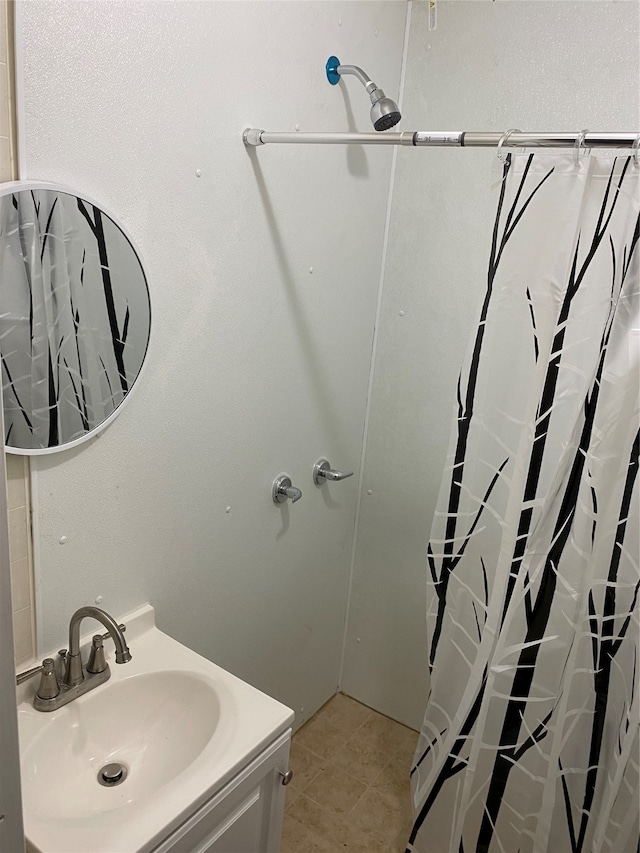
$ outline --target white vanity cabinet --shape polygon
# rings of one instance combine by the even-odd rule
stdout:
[[[282,784],[287,769],[294,712],[156,629],[154,608],[147,604],[115,620],[125,624],[133,659],[125,666],[112,666],[109,680],[49,714],[33,708],[34,684],[27,680],[17,687],[25,832],[29,853],[230,853],[279,853],[285,790]],[[112,786],[102,784],[105,764],[121,763],[128,772]],[[85,657],[91,635],[81,643]]]
[[[166,839],[152,849],[152,853],[233,853],[279,853],[286,787],[282,783],[288,769],[291,734],[290,728],[262,752]]]

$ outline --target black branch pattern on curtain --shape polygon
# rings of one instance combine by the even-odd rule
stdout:
[[[69,298],[74,335],[75,351],[78,365],[80,390],[78,391],[70,368],[66,365],[73,387],[77,406],[82,422],[83,429],[90,430],[86,385],[82,378],[82,357],[80,349],[81,320],[79,311],[74,304],[73,296],[70,292]]]
[[[78,208],[86,220],[96,240],[100,260],[105,300],[110,327],[114,354],[118,370],[119,379],[123,393],[128,392],[128,382],[124,362],[124,353],[126,338],[120,332],[108,260],[107,249],[101,211],[93,205],[94,216],[93,220],[82,199],[78,198]],[[128,326],[128,308],[125,320],[125,326]]]
[[[584,234],[578,234],[565,290],[558,313],[536,412],[515,543],[498,619],[498,637],[509,616],[516,586],[520,581],[524,622],[519,652],[486,791],[481,794],[484,802],[474,853],[489,853],[510,774],[529,750],[548,736],[562,694],[556,696],[551,709],[540,715],[536,725],[524,725],[539,654],[548,626],[565,548],[571,535],[581,489],[586,488],[593,506],[592,547],[596,536],[598,497],[587,466],[610,338],[625,285],[633,276],[628,276],[640,239],[640,215],[636,219],[632,237],[618,259],[612,237],[606,238],[631,161],[629,157],[622,165],[613,159],[592,235],[585,248]],[[584,403],[579,439],[570,464],[549,544],[534,582],[528,572],[521,574],[533,526],[534,509],[556,396],[572,306],[594,259],[608,243],[611,255],[612,282],[609,315],[604,324],[597,362]],[[464,534],[458,533],[460,503],[485,330],[496,273],[507,242],[537,193],[553,172],[551,168],[533,188],[519,208],[534,155],[529,156],[504,223],[505,186],[512,159],[506,158],[495,218],[485,296],[469,362],[468,377],[464,396],[461,373],[458,384],[458,412],[440,568],[430,541],[426,556],[435,594],[436,615],[429,657],[430,672],[435,665],[447,611],[449,584],[496,483],[510,459],[506,458],[488,485],[475,518]],[[572,804],[560,756],[558,762],[566,813],[570,853],[588,853],[585,847],[601,762],[610,681],[615,659],[630,628],[640,592],[640,580],[633,589],[630,602],[618,602],[618,573],[638,467],[638,433],[629,460],[608,573],[602,615],[598,615],[592,589],[588,597],[588,618],[593,647],[593,688],[595,700],[582,802]],[[490,665],[486,662],[464,717],[449,734],[449,746],[419,808],[409,839],[408,853],[447,782],[469,765],[465,753],[476,734],[474,729],[487,698]],[[447,727],[428,739],[415,761],[410,775],[414,776],[428,755],[440,746]],[[540,358],[540,345],[533,301],[528,286],[525,294],[529,309],[535,362]],[[620,720],[619,751],[623,737],[633,724],[628,707]],[[481,558],[486,613],[489,593],[485,561]],[[478,637],[482,636],[475,600],[471,601]],[[567,671],[574,641],[566,650],[563,672]],[[463,852],[463,841],[456,836],[455,845]],[[637,678],[634,667],[631,691],[635,690]]]
[[[550,423],[571,306],[586,273],[603,239],[615,208],[624,176],[629,165],[628,160],[623,169],[607,215],[607,207],[616,165],[614,161],[609,178],[595,231],[587,254],[579,270],[578,265],[580,246],[580,235],[576,246],[568,285],[558,319],[543,391],[536,416],[535,434],[523,499],[524,507],[520,516],[517,541],[504,604],[504,614],[507,611],[527,546],[533,518],[533,502],[536,496]]]
[[[2,366],[8,380],[9,386],[12,392],[12,394],[20,410],[22,416],[30,432],[33,432],[33,425],[26,410],[26,408],[21,402],[8,366],[3,355],[2,360]],[[5,395],[6,393],[6,385],[5,387]],[[10,428],[10,430],[13,426],[13,423]]]
[[[48,414],[48,447],[57,446],[59,439],[59,427],[57,415],[58,387],[56,383],[54,367],[55,359],[51,350],[51,343],[47,340],[47,362]],[[51,206],[43,232],[40,225],[40,213],[41,205],[32,191],[31,195],[37,228],[36,232],[40,241],[40,249],[39,254],[41,264],[45,255],[47,241],[58,199],[56,198]],[[57,295],[53,288],[51,297],[54,314],[57,310]],[[33,333],[32,334],[32,345],[34,344]]]
[[[21,250],[21,255],[23,259],[24,279],[28,289],[29,297],[29,335],[30,351],[33,347],[33,288],[28,254],[29,248],[23,231],[19,231]],[[8,379],[8,387],[4,385],[5,398],[9,390],[31,434],[33,434],[34,428],[25,403],[21,399],[4,354],[2,354],[2,365]],[[16,195],[12,194],[11,200],[12,206],[19,213],[19,202]],[[7,443],[14,424],[11,422],[6,438]],[[38,205],[32,193],[33,203],[37,213]]]
[[[527,628],[517,665],[512,688],[512,697],[505,713],[500,740],[486,800],[485,811],[478,839],[477,853],[488,851],[504,792],[514,765],[511,756],[512,746],[518,739],[533,681],[538,657],[551,613],[560,562],[571,532],[586,458],[589,450],[607,349],[615,311],[615,301],[601,342],[599,362],[591,393],[585,405],[585,418],[581,436],[572,465],[535,602],[527,613]],[[567,289],[558,320],[548,370],[536,419],[536,427],[523,502],[530,505],[535,498],[553,406],[571,304],[600,245],[612,216],[629,162],[625,164],[607,214],[607,209],[615,167],[614,161],[595,231],[587,254],[578,272],[580,237],[577,242]],[[508,582],[502,622],[505,618],[526,549],[534,510],[528,506],[522,510],[512,568]]]
[[[524,190],[534,154],[529,157],[512,204],[503,224],[501,220],[506,186],[506,180],[512,161],[509,154],[505,159],[498,207],[493,229],[492,242],[487,277],[487,285],[476,333],[465,392],[463,401],[461,389],[463,375],[459,376],[457,394],[458,404],[457,437],[449,494],[443,560],[438,574],[432,550],[429,551],[429,565],[438,597],[438,609],[430,653],[430,667],[432,667],[436,656],[447,605],[447,595],[450,577],[461,556],[460,551],[454,553],[454,544],[456,540],[459,509],[469,435],[473,417],[475,396],[485,330],[485,325],[493,292],[494,281],[505,247],[533,198],[552,173],[553,169],[533,188],[518,211],[518,204]],[[462,547],[468,542],[468,533]],[[484,503],[480,508],[479,515],[484,507]]]
[[[449,495],[444,551],[441,570],[438,574],[432,547],[428,545],[428,563],[438,598],[438,610],[430,654],[430,667],[433,667],[446,610],[448,585],[451,574],[459,561],[496,482],[509,459],[505,460],[489,485],[475,519],[464,537],[462,547],[454,553],[454,545],[457,535],[457,524],[468,438],[473,414],[473,406],[480,365],[485,326],[493,290],[493,285],[500,261],[508,241],[532,200],[552,173],[553,168],[535,185],[518,211],[517,206],[523,193],[534,155],[529,156],[513,202],[500,232],[507,176],[512,162],[511,155],[507,155],[504,162],[502,182],[494,226],[487,279],[487,286],[474,342],[464,404],[460,392],[462,376],[458,380],[458,404],[457,437]],[[465,767],[466,763],[460,756],[476,721],[481,708],[487,681],[487,670],[485,669],[478,694],[462,726],[454,744],[430,793],[415,821],[409,841],[413,843],[425,819],[445,783]],[[412,776],[435,745],[434,739],[414,763],[411,773]],[[483,563],[483,573],[486,602],[488,598],[487,573]],[[544,734],[536,731],[531,737],[531,746]]]
[[[592,590],[589,594],[589,613],[593,643],[593,689],[596,700],[593,718],[584,796],[578,812],[580,816],[579,827],[577,835],[573,820],[571,802],[564,775],[561,776],[571,845],[571,853],[583,853],[588,823],[595,794],[597,777],[600,763],[608,701],[610,679],[615,658],[627,633],[637,603],[640,581],[636,584],[629,608],[621,614],[617,612],[617,582],[620,559],[623,547],[633,492],[638,473],[640,438],[640,429],[636,436],[631,452],[608,574],[602,618],[598,619]],[[622,625],[616,630],[615,617],[623,617]],[[631,692],[636,688],[632,683]]]
[[[598,618],[593,592],[589,592],[588,607],[593,649],[593,688],[596,701],[593,718],[585,790],[580,812],[579,830],[577,834],[574,826],[568,788],[563,774],[562,780],[569,833],[572,846],[571,853],[583,853],[589,817],[593,803],[604,735],[611,675],[615,658],[627,633],[638,599],[640,581],[636,584],[630,606],[624,613],[623,623],[615,635],[615,617],[620,615],[617,611],[617,584],[620,561],[626,533],[633,492],[637,477],[639,463],[640,429],[636,435],[631,451],[610,562],[602,617]],[[623,286],[640,239],[640,214],[637,219],[630,246],[624,248],[620,290]],[[611,241],[612,271],[614,287],[617,267],[615,249]],[[635,691],[635,670],[630,694]],[[595,494],[593,504],[597,507]],[[594,519],[594,529],[596,524],[597,515]]]

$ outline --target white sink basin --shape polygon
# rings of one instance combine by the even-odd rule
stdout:
[[[139,675],[111,685],[111,689],[91,691],[82,703],[77,700],[69,705],[67,713],[59,713],[33,740],[23,756],[24,784],[43,817],[78,820],[96,813],[120,808],[176,779],[202,752],[213,736],[220,719],[220,703],[216,692],[208,682],[190,673],[164,671]],[[126,782],[110,788],[97,784],[98,771],[110,762],[120,762],[127,770]],[[50,769],[55,767],[58,778],[53,786]]]
[[[153,607],[147,606],[123,617],[133,661],[125,665],[115,665],[110,641],[105,643],[112,675],[108,682],[52,713],[37,712],[30,703],[37,685],[37,677],[18,688],[24,818],[29,850],[45,853],[138,853],[149,851],[208,799],[277,736],[292,724],[291,711],[155,629]],[[105,787],[97,780],[100,769],[114,761],[125,767],[126,779],[112,787]],[[87,620],[89,630],[96,625]]]

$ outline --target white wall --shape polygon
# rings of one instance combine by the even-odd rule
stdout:
[[[417,726],[421,720],[427,691],[425,617],[426,547],[448,443],[458,368],[475,323],[484,286],[489,233],[494,212],[486,205],[495,151],[479,149],[402,149],[398,156],[371,405],[343,681],[346,692],[399,720]],[[480,2],[437,2],[437,30],[428,31],[428,3],[413,3],[402,122],[405,129],[574,131],[579,129],[631,131],[640,129],[638,4],[634,2]]]
[[[323,454],[339,467],[359,466],[391,159],[390,150],[268,147],[250,156],[241,143],[241,130],[250,124],[273,130],[307,130],[368,129],[368,99],[355,80],[334,88],[325,81],[324,64],[330,54],[364,66],[392,97],[399,84],[406,6],[404,2],[36,2],[22,5],[24,112],[22,177],[66,183],[101,201],[126,224],[145,260],[152,297],[153,329],[148,367],[123,414],[93,443],[35,462],[40,649],[63,643],[71,611],[102,596],[101,606],[116,615],[148,600],[156,606],[160,628],[293,707],[302,720],[337,689],[358,477],[322,490],[313,487],[310,466]],[[279,509],[270,502],[271,479],[284,469],[305,492],[301,502]]]

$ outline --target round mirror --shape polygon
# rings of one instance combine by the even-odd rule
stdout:
[[[96,434],[113,420],[130,393],[142,367],[149,341],[151,316],[148,287],[139,255],[120,225],[93,201],[57,185],[22,181],[0,185],[0,342],[4,411],[5,443],[8,452],[27,454],[49,453],[66,449]]]

